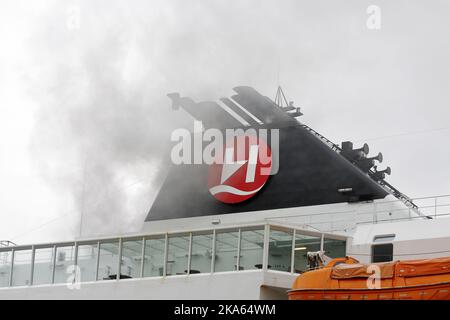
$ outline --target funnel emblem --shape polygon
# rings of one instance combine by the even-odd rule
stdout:
[[[261,139],[255,136],[244,135],[235,137],[227,142],[224,146],[221,154],[218,154],[215,162],[209,166],[208,183],[209,192],[218,200],[225,203],[240,203],[256,195],[265,185],[271,172],[272,158],[270,147]]]

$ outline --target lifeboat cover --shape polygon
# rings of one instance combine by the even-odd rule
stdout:
[[[332,268],[331,277],[333,279],[340,279],[363,278],[367,278],[373,274],[372,272],[368,272],[369,265],[359,264],[340,264]],[[380,269],[380,273],[381,279],[393,278],[394,274],[394,263],[376,263],[372,265],[377,265]]]

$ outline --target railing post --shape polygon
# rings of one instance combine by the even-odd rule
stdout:
[[[212,252],[211,267],[211,273],[214,273],[215,271],[215,265],[216,247],[216,229],[214,229],[213,232]]]
[[[168,254],[168,233],[166,233],[165,236],[165,242],[164,257],[163,274],[164,277],[166,277],[167,273]]]
[[[74,266],[77,267],[78,265],[78,244],[76,241],[74,244],[74,257],[73,262],[74,260]]]
[[[53,246],[52,261],[52,268],[51,283],[54,284],[55,280],[56,266],[56,262],[57,246],[55,245]]]
[[[322,232],[321,237],[320,248],[320,252],[321,250],[323,253],[324,249],[324,235]]]
[[[140,278],[143,278],[144,276],[144,271],[145,255],[146,239],[144,236],[142,239],[141,260],[140,273]]]
[[[293,229],[292,238],[291,258],[291,274],[294,274],[295,262],[295,254],[296,236],[296,229]]]
[[[268,258],[269,254],[270,234],[270,225],[268,224],[266,224],[264,228],[264,235],[263,256],[262,267],[263,271],[267,271],[268,269]]]
[[[99,272],[100,256],[101,246],[101,242],[99,241],[97,241],[97,249],[96,266],[95,277],[95,281],[98,281]]]
[[[193,237],[192,232],[190,232],[189,235],[189,242],[188,253],[187,270],[187,275],[189,275],[190,274],[191,266],[192,247]]]
[[[31,262],[30,279],[30,286],[33,285],[34,276],[34,272],[35,256],[35,250],[36,250],[34,245],[33,245],[31,250],[32,250],[31,258]]]
[[[437,216],[437,204],[438,198],[436,197],[434,198],[435,202],[434,200],[435,204],[435,219]]]
[[[237,252],[236,267],[236,271],[240,271],[240,262],[241,244],[241,228],[239,228],[238,233],[238,239]]]
[[[122,249],[123,243],[122,238],[119,238],[118,258],[118,268],[116,278],[117,281],[120,280],[121,276],[122,258]]]
[[[11,253],[11,260],[10,273],[9,282],[9,286],[12,287],[13,279],[14,260],[15,256],[15,250],[16,249],[12,248]]]

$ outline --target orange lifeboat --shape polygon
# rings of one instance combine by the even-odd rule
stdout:
[[[355,259],[348,257],[331,260],[324,268],[305,272],[296,278],[292,289],[288,293],[290,300],[415,300],[450,300],[450,258],[439,258],[435,259],[400,261],[385,263],[376,263],[369,265],[361,264]]]

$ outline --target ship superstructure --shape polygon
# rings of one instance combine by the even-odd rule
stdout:
[[[308,252],[321,252],[332,258],[350,255],[365,263],[403,259],[429,258],[450,255],[450,219],[445,219],[446,197],[411,200],[384,179],[391,169],[378,170],[375,164],[383,159],[381,153],[370,158],[367,144],[355,149],[351,142],[343,142],[341,146],[335,144],[299,120],[302,112],[286,99],[280,87],[274,101],[249,87],[237,87],[233,96],[215,101],[197,102],[175,93],[169,95],[175,109],[182,108],[209,129],[279,129],[279,141],[276,160],[277,171],[253,197],[238,203],[223,203],[213,196],[208,185],[209,164],[173,164],[148,214],[141,233],[97,239],[80,239],[70,242],[22,246],[10,245],[0,248],[0,298],[47,298],[216,299],[246,299],[287,298],[287,292],[297,275],[308,268]]]

